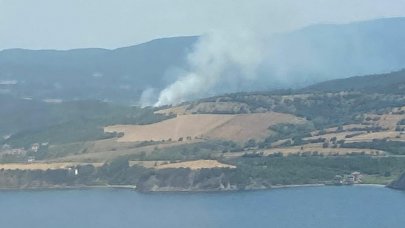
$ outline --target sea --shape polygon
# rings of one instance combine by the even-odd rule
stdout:
[[[185,193],[140,193],[132,190],[114,189],[58,190],[10,191],[0,191],[0,228],[89,228],[93,227],[100,228],[195,228],[227,227],[238,228],[266,227],[277,228],[346,228],[350,227],[357,228],[405,228],[405,192],[397,191],[382,187],[370,186],[328,186],[324,187],[300,187],[257,191],[233,192]]]

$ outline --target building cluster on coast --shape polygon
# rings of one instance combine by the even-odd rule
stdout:
[[[349,185],[358,184],[362,183],[362,176],[360,172],[354,172],[349,175],[336,175],[333,181],[334,184],[337,185]]]

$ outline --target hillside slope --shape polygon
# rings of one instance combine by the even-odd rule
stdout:
[[[303,91],[312,92],[316,91],[323,92],[327,92],[348,91],[352,90],[364,92],[375,93],[386,93],[401,94],[405,94],[405,69],[400,71],[384,74],[380,74],[364,76],[360,76],[323,82],[308,87]]]
[[[217,139],[232,140],[242,142],[252,139],[263,139],[269,135],[269,127],[282,123],[299,124],[305,123],[304,119],[287,114],[270,112],[272,113],[239,114],[241,115],[209,114],[179,115],[175,118],[148,125],[122,125],[110,126],[105,128],[105,132],[123,132],[124,136],[117,141],[122,142],[163,141],[171,140],[176,141],[180,139],[189,140],[198,138],[203,139]]]

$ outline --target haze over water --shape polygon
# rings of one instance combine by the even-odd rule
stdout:
[[[40,227],[44,228],[59,227],[99,227],[181,227],[187,228],[194,227],[234,227],[300,227],[323,228],[354,227],[358,228],[389,227],[404,227],[405,221],[405,193],[384,188],[376,187],[313,187],[251,192],[219,193],[163,193],[143,194],[127,190],[78,190],[44,191],[0,191],[0,220],[3,225],[10,228],[29,227]]]

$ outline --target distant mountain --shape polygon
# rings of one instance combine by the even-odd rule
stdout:
[[[169,75],[165,79],[165,75],[171,67],[183,67],[186,54],[196,40],[196,37],[177,37],[156,40],[142,44],[113,50],[99,49],[80,49],[64,51],[48,50],[31,50],[15,49],[0,51],[0,91],[13,94],[22,97],[32,97],[42,99],[48,98],[69,99],[93,99],[129,102],[133,102],[138,100],[143,89],[150,87],[162,88],[171,80]]]
[[[187,55],[199,37],[176,37],[155,40],[142,44],[113,50],[99,49],[81,49],[64,51],[46,50],[29,50],[15,49],[0,51],[0,93],[37,99],[51,99],[74,100],[93,99],[132,104],[137,104],[144,90],[152,87],[158,91],[164,88],[175,80],[179,68],[187,69],[186,60]],[[405,69],[405,18],[388,18],[376,20],[339,25],[314,25],[292,32],[275,36],[268,43],[265,66],[258,76],[256,81],[247,83],[235,82],[239,87],[226,92],[265,90],[276,88],[298,88],[322,81],[357,75],[377,74]],[[223,93],[225,89],[219,86],[218,94]]]
[[[328,81],[316,84],[308,87],[303,90],[312,92],[316,91],[323,92],[353,91],[384,93],[401,94],[405,94],[405,69],[400,71],[385,74],[381,74],[365,76],[358,76],[344,79],[340,79]]]
[[[360,75],[377,74],[401,70],[405,68],[405,18],[389,18],[338,25],[328,24],[311,26],[287,34],[283,34],[276,38],[272,45],[269,65],[272,65],[273,74],[283,82],[289,86],[295,83],[295,87],[302,85],[308,85],[317,82],[351,76]]]

